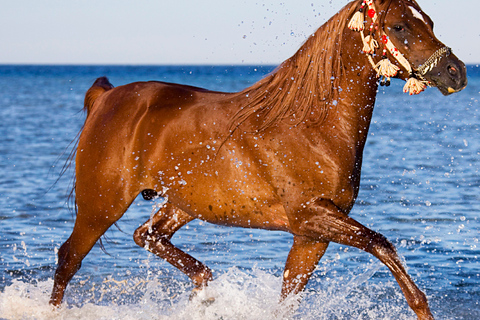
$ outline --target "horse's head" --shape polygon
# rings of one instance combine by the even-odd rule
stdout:
[[[460,91],[467,86],[467,77],[465,64],[456,57],[449,48],[437,39],[433,31],[433,22],[428,15],[424,13],[415,0],[365,0],[359,2],[362,7],[358,12],[364,12],[367,22],[365,26],[365,31],[361,30],[366,48],[372,47],[371,53],[365,51],[377,60],[380,54],[384,60],[392,60],[396,67],[385,63],[376,65],[378,74],[387,78],[394,75],[405,80],[415,80],[411,86],[420,85],[424,88],[425,84],[435,86],[445,95]],[[392,68],[403,70],[398,73],[380,70],[385,64],[386,69]],[[411,94],[421,92],[422,90],[406,88],[405,91],[410,90]],[[372,40],[363,34],[370,32],[372,38],[378,39],[378,41]],[[350,28],[355,30],[355,26]]]

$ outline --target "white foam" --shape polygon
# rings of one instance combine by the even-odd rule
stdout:
[[[162,279],[145,280],[134,278],[118,281],[111,278],[106,280],[100,286],[84,287],[78,284],[66,294],[76,296],[73,303],[71,298],[57,310],[53,310],[48,304],[52,281],[45,281],[34,284],[15,281],[0,294],[0,318],[9,320],[18,319],[53,320],[62,319],[124,319],[128,320],[157,319],[181,320],[216,319],[272,320],[277,319],[351,319],[355,318],[368,319],[415,319],[412,312],[405,308],[404,298],[397,288],[388,300],[384,300],[385,288],[368,284],[368,288],[361,288],[377,269],[347,279],[334,280],[324,276],[320,276],[312,282],[323,284],[321,289],[310,286],[299,305],[295,297],[291,297],[282,303],[278,302],[281,285],[281,275],[276,276],[258,269],[248,272],[233,268],[213,280],[209,287],[190,300],[191,284],[186,280],[181,284],[176,284],[172,290],[166,290],[167,285]],[[214,302],[208,305],[203,302],[209,298],[215,298]],[[392,291],[394,284],[388,283],[388,291]],[[91,291],[96,291],[92,296]]]

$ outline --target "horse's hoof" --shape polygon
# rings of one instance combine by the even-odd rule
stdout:
[[[211,305],[215,302],[215,298],[213,297],[200,297],[200,293],[203,291],[204,287],[197,287],[192,290],[192,291],[189,298],[191,300],[198,297],[198,299],[200,299],[201,304],[206,306],[210,306]]]
[[[201,301],[201,302],[204,306],[208,306],[207,307],[211,305],[215,302],[215,298],[211,297],[209,298],[207,298]]]

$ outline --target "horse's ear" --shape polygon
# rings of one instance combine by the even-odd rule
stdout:
[[[374,0],[374,4],[375,4],[379,11],[385,8],[390,6],[392,2],[392,0]]]
[[[375,1],[374,1],[377,5],[381,6],[390,1],[388,0],[377,0]]]

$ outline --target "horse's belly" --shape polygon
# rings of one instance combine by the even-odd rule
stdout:
[[[199,193],[195,192],[183,195],[181,191],[177,192],[173,196],[169,197],[170,201],[192,216],[210,223],[221,225],[250,228],[286,231],[290,231],[288,219],[283,205],[271,199],[263,198],[259,196],[249,197],[243,197],[237,193],[226,195],[224,191],[211,190],[207,187],[203,187]]]

